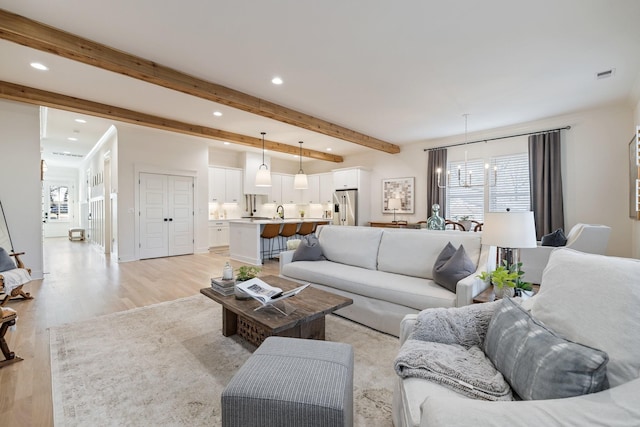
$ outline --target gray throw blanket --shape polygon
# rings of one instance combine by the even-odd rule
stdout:
[[[417,377],[433,381],[469,397],[487,400],[513,400],[510,387],[481,349],[489,322],[496,307],[495,302],[448,309],[431,309],[422,311],[418,316],[417,322],[412,333],[402,346],[395,361],[395,370],[400,377]]]

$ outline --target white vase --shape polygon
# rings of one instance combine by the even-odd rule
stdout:
[[[511,287],[506,286],[500,287],[494,285],[494,294],[496,299],[500,299],[504,297],[513,297],[515,293],[515,289]]]

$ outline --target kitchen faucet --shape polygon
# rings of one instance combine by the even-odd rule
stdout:
[[[282,205],[278,205],[276,211],[280,219],[284,220],[284,209]]]

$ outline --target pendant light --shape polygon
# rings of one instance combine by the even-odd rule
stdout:
[[[266,166],[264,158],[265,146],[265,142],[264,138],[266,133],[261,131],[262,139],[262,163],[259,168],[256,174],[255,185],[257,187],[271,187],[271,175],[267,165]]]
[[[308,188],[308,182],[307,177],[302,168],[302,147],[303,141],[299,141],[300,147],[300,152],[299,156],[300,162],[300,168],[298,172],[294,178],[294,188],[299,190]]]
[[[497,166],[493,166],[493,181],[491,184],[491,177],[488,163],[485,163],[484,182],[476,183],[472,183],[472,172],[468,167],[468,153],[466,149],[468,144],[467,135],[467,130],[468,114],[463,114],[465,121],[465,128],[464,133],[465,137],[465,141],[463,145],[465,147],[464,156],[464,166],[458,165],[457,170],[457,185],[451,183],[451,171],[447,171],[444,185],[441,181],[442,169],[438,167],[436,171],[437,177],[437,184],[438,188],[443,189],[454,187],[460,187],[467,188],[487,186],[491,187],[495,187],[497,182]]]

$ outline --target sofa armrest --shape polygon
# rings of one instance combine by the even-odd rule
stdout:
[[[461,307],[472,303],[474,297],[484,291],[489,285],[478,279],[476,276],[483,272],[494,269],[490,265],[490,260],[495,258],[490,255],[495,254],[495,248],[484,245],[482,247],[478,263],[476,272],[459,281],[456,286],[456,306]]]
[[[519,250],[520,256],[520,260],[522,263],[522,269],[525,274],[521,277],[524,281],[536,284],[541,284],[542,274],[548,262],[550,254],[557,247],[547,246],[538,246],[534,248],[523,248]]]
[[[417,314],[407,314],[402,320],[400,324],[400,332],[399,336],[400,346],[404,343],[411,333],[417,321]]]
[[[597,425],[628,427],[636,425],[640,419],[640,378],[608,390],[571,398],[531,401],[493,402],[477,400],[454,396],[430,396],[421,404],[421,427],[464,427],[474,425],[489,427],[500,427],[504,426],[517,427],[562,426],[572,425],[576,426]]]
[[[289,251],[284,251],[280,252],[279,257],[279,273],[282,274],[283,267],[287,264],[292,262],[292,258],[294,253],[295,253],[295,250],[287,250]]]

